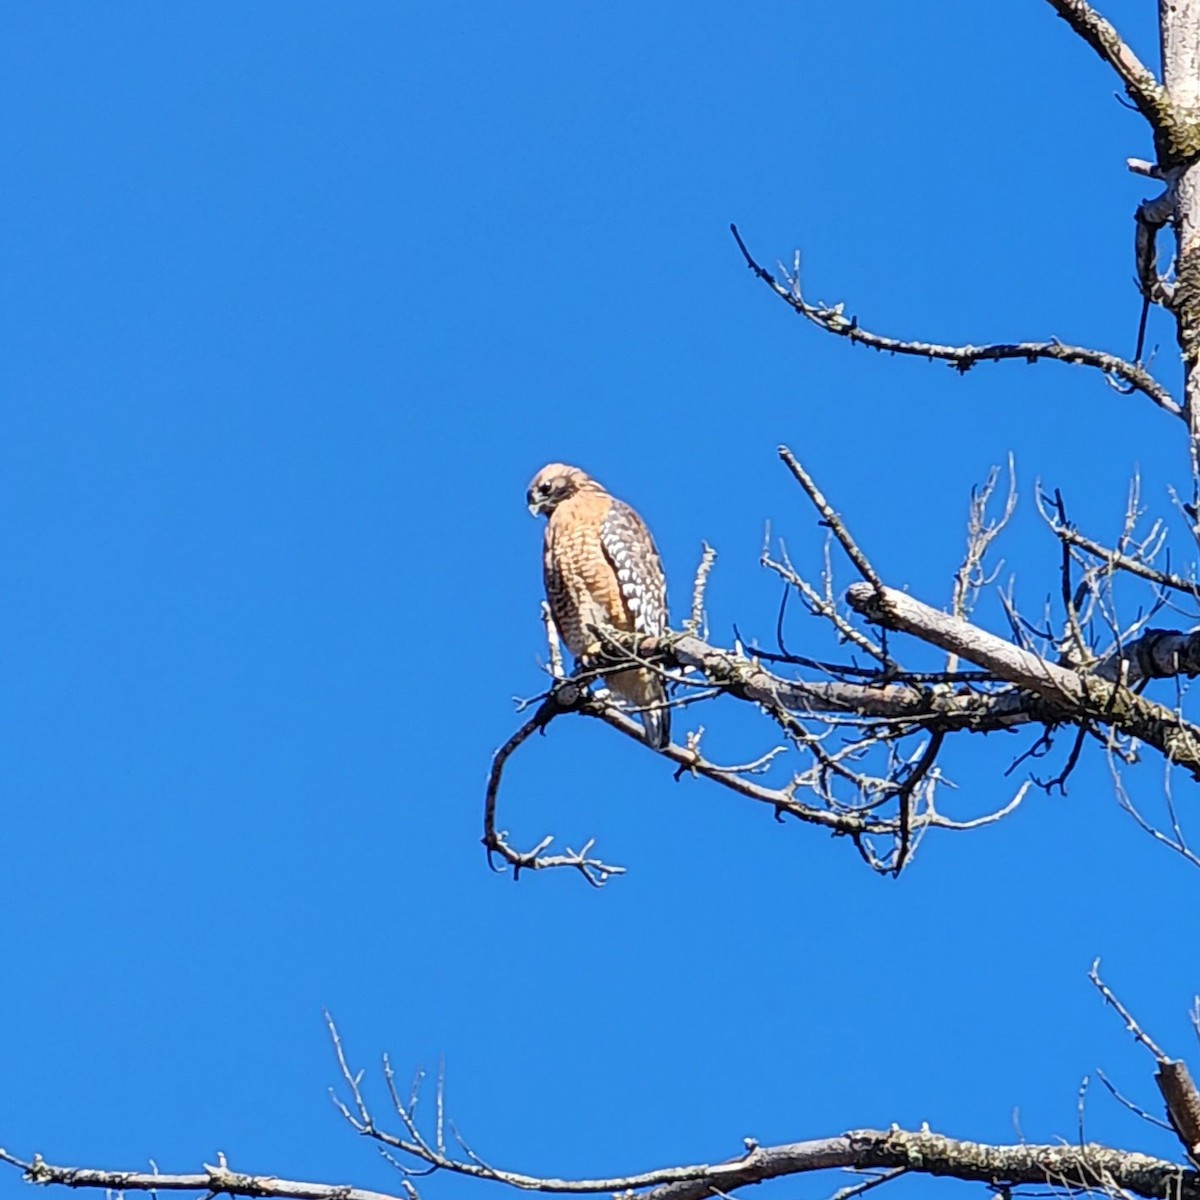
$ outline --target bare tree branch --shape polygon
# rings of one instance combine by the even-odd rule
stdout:
[[[825,331],[879,351],[948,362],[963,374],[977,363],[989,361],[1022,360],[1031,363],[1046,359],[1098,369],[1121,386],[1142,393],[1165,411],[1176,417],[1184,417],[1183,407],[1144,367],[1106,352],[1051,341],[952,346],[913,340],[904,340],[870,332],[859,325],[856,318],[846,318],[842,305],[813,304],[804,299],[796,274],[784,285],[751,256],[735,225],[730,227],[749,268],[796,312]]]
[[[1155,130],[1169,122],[1170,103],[1165,90],[1151,71],[1143,65],[1135,53],[1122,39],[1114,27],[1084,0],[1049,0],[1053,8],[1092,49],[1113,68],[1122,81],[1129,97]]]
[[[1100,958],[1093,960],[1089,973],[1089,980],[1108,1004],[1120,1015],[1128,1031],[1138,1043],[1148,1050],[1159,1064],[1168,1060],[1168,1056],[1142,1029],[1131,1013],[1102,979],[1099,974]]]
[[[235,1196],[288,1198],[292,1200],[410,1200],[406,1197],[357,1188],[347,1185],[333,1185],[268,1176],[257,1176],[237,1173],[219,1165],[205,1165],[203,1173],[180,1175],[53,1166],[37,1155],[27,1162],[0,1149],[0,1160],[22,1170],[27,1182],[42,1185],[59,1185],[75,1189],[110,1189],[116,1191],[183,1191]]]
[[[1173,187],[1169,187],[1157,197],[1143,201],[1136,211],[1135,258],[1139,287],[1148,302],[1169,307],[1174,299],[1174,286],[1158,272],[1157,236],[1163,227],[1168,224],[1174,214],[1175,196]]]
[[[882,648],[861,630],[852,625],[841,612],[833,591],[831,573],[826,569],[824,594],[819,591],[793,569],[784,551],[782,562],[773,559],[765,547],[759,561],[761,565],[773,571],[799,594],[803,603],[812,614],[825,618],[834,626],[841,641],[852,644],[885,666],[889,666],[889,658]],[[780,629],[776,634],[783,650],[781,627],[789,592],[785,591],[780,611]]]
[[[1120,1015],[1137,1042],[1147,1048],[1155,1058],[1157,1068],[1155,1079],[1163,1098],[1170,1123],[1193,1164],[1200,1165],[1200,1094],[1184,1061],[1172,1059],[1145,1033],[1135,1018],[1099,976],[1099,959],[1093,962],[1088,978],[1106,1000]]]
[[[1082,534],[1071,525],[1063,521],[1054,513],[1043,510],[1043,515],[1056,536],[1069,545],[1080,549],[1105,564],[1152,582],[1161,587],[1184,593],[1200,600],[1200,583],[1157,568],[1140,558],[1133,557],[1120,550],[1106,547]]]
[[[1070,670],[955,617],[936,610],[895,589],[887,588],[880,592],[865,584],[855,584],[847,591],[849,605],[869,619],[900,632],[908,633],[993,672],[999,677],[1036,694],[1079,719],[1085,718],[1103,726],[1112,726],[1158,749],[1168,760],[1185,767],[1195,778],[1200,779],[1200,729],[1174,712],[1098,675]]]
[[[998,569],[986,573],[983,564],[993,543],[1007,527],[1015,512],[1017,503],[1016,475],[1014,459],[1010,452],[1008,459],[1008,488],[1004,507],[997,517],[989,520],[988,509],[999,479],[999,467],[993,467],[983,484],[972,489],[968,518],[967,547],[959,569],[955,572],[950,612],[964,618],[968,616],[982,587],[995,579]],[[957,662],[951,655],[946,669],[953,670]]]
[[[556,716],[579,708],[584,698],[583,685],[573,680],[564,680],[556,684],[542,701],[532,717],[522,725],[494,755],[485,793],[484,835],[482,841],[487,850],[489,865],[495,869],[494,856],[498,855],[512,866],[515,880],[523,869],[532,871],[565,867],[576,869],[593,886],[599,887],[611,876],[624,873],[624,869],[589,856],[594,842],[589,840],[578,853],[568,848],[564,854],[550,855],[546,853],[554,838],[546,836],[530,851],[518,851],[508,843],[506,832],[496,828],[496,807],[502,775],[508,759],[534,732],[542,733]]]
[[[702,545],[702,557],[698,566],[693,586],[691,610],[688,620],[684,622],[684,631],[695,636],[707,636],[704,607],[708,578],[717,557],[717,551],[705,541]]]
[[[637,1192],[640,1200],[702,1200],[773,1179],[836,1169],[905,1169],[909,1173],[953,1178],[997,1186],[1056,1186],[1098,1194],[1115,1187],[1148,1200],[1200,1200],[1200,1178],[1195,1171],[1149,1156],[1098,1145],[1036,1144],[995,1145],[954,1139],[928,1131],[866,1130],[770,1147],[758,1147],[725,1162],[666,1168],[605,1178],[563,1179],[503,1170],[479,1161],[446,1157],[431,1148],[368,1127],[366,1135],[445,1172],[490,1180],[524,1191],[561,1195]],[[22,1171],[27,1182],[81,1189],[108,1189],[125,1192],[182,1191],[278,1200],[411,1200],[411,1192],[388,1194],[353,1187],[238,1173],[223,1166],[205,1166],[201,1173],[165,1174],[58,1166],[36,1156],[27,1161],[0,1150],[0,1160]]]
[[[858,546],[839,516],[829,503],[812,478],[795,457],[787,446],[780,446],[778,452],[779,456],[802,487],[840,544],[848,557],[863,578],[875,588],[882,588],[882,582],[867,557]]]

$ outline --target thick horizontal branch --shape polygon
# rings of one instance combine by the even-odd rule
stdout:
[[[879,351],[948,362],[963,373],[982,361],[1020,360],[1031,363],[1045,359],[1097,369],[1125,388],[1142,393],[1165,411],[1176,417],[1184,417],[1183,408],[1163,385],[1140,365],[1103,351],[1065,344],[1056,340],[982,345],[947,345],[915,340],[903,340],[869,331],[859,325],[857,319],[845,316],[842,305],[831,306],[807,302],[800,291],[798,279],[789,286],[779,281],[751,256],[735,225],[730,227],[750,269],[797,313],[827,332]]]
[[[976,732],[1000,731],[1050,717],[1049,709],[1036,698],[1011,690],[1001,692],[953,691],[943,687],[916,686],[907,682],[853,683],[782,678],[765,669],[751,650],[748,655],[711,645],[696,637],[672,635],[656,644],[643,642],[643,646],[658,645],[665,660],[675,666],[698,670],[706,679],[736,698],[801,714],[854,714],[869,720],[911,720],[936,731],[970,730]]]
[[[555,1194],[639,1193],[640,1200],[700,1200],[773,1179],[840,1168],[861,1170],[905,1168],[906,1172],[1002,1185],[1051,1186],[1098,1192],[1119,1189],[1147,1200],[1200,1200],[1200,1179],[1195,1171],[1164,1160],[1098,1145],[994,1145],[957,1140],[927,1131],[911,1132],[894,1128],[888,1131],[865,1130],[773,1147],[753,1147],[744,1155],[722,1163],[677,1167],[611,1178],[565,1179],[542,1177],[496,1169],[477,1159],[456,1160],[434,1153],[433,1169],[490,1180],[525,1191]],[[37,1157],[27,1163],[0,1150],[0,1159],[21,1169],[30,1183],[100,1190],[157,1192],[180,1191],[280,1200],[412,1200],[415,1188],[401,1196],[336,1185],[243,1174],[210,1165],[195,1175],[112,1171],[52,1165]],[[387,1144],[429,1162],[427,1155],[399,1139],[381,1138]]]
[[[891,588],[877,589],[860,582],[849,587],[846,598],[851,607],[867,618],[893,630],[909,634],[993,672],[997,677],[1035,694],[1061,709],[1060,721],[1091,721],[1098,725],[1113,727],[1155,748],[1200,780],[1200,729],[1175,712],[1132,692],[1128,687],[1093,674],[1062,667],[963,620],[927,606],[904,593]]]
[[[1056,722],[1062,720],[1061,701],[1032,686],[1033,671],[1044,674],[1045,660],[962,620],[920,605],[939,620],[924,615],[920,618],[945,631],[943,621],[957,620],[962,629],[942,636],[982,637],[1029,658],[1022,658],[1023,672],[1019,679],[1015,665],[1004,657],[1004,671],[978,663],[1012,688],[989,691],[922,686],[907,682],[854,683],[781,678],[766,670],[757,658],[714,646],[688,635],[641,643],[648,649],[658,646],[663,659],[675,666],[692,668],[735,697],[794,712],[812,714],[853,713],[867,720],[912,720],[933,731],[952,732],[963,730],[986,733],[1017,727],[1035,721]],[[1101,663],[1094,673],[1104,680],[1132,684],[1147,678],[1195,677],[1200,674],[1200,631],[1149,629]],[[907,594],[884,588],[886,593],[918,606]],[[855,584],[851,591],[864,598],[869,585]],[[1151,705],[1156,715],[1177,715],[1160,706]],[[1071,670],[1054,667],[1073,679],[1080,678]],[[941,648],[948,648],[944,641],[932,641]]]

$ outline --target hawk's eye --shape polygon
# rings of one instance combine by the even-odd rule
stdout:
[[[552,486],[550,482],[547,481],[540,484],[537,490],[539,495],[544,497],[549,496],[552,490]]]

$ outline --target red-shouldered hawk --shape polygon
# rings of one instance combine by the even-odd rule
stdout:
[[[543,556],[545,590],[553,619],[561,638],[577,659],[596,641],[587,625],[657,637],[667,629],[666,583],[660,557],[645,523],[631,507],[610,495],[602,486],[577,467],[553,462],[539,471],[528,488],[527,501],[532,515],[548,515]],[[648,745],[662,750],[670,741],[670,712],[662,677],[649,669],[630,669],[606,675],[606,683],[615,695],[639,711]]]

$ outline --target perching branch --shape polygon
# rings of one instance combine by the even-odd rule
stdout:
[[[1013,512],[1014,491],[995,520],[985,512],[997,476],[972,496],[966,556],[955,577],[952,613],[941,612],[884,583],[845,521],[789,449],[780,447],[781,458],[863,581],[838,596],[827,544],[821,586],[809,584],[788,561],[762,557],[838,639],[875,660],[867,666],[796,656],[783,646],[782,613],[776,634],[780,653],[716,645],[686,630],[652,638],[591,626],[602,651],[572,678],[556,678],[534,713],[496,754],[485,793],[484,845],[519,877],[523,871],[567,866],[596,886],[623,870],[594,857],[590,839],[579,852],[549,853],[553,838],[545,836],[529,850],[516,850],[497,824],[497,801],[506,764],[515,750],[561,715],[591,716],[645,749],[642,727],[607,692],[592,690],[600,675],[634,665],[660,673],[674,694],[671,705],[685,710],[719,697],[754,705],[772,724],[774,745],[748,763],[725,766],[704,753],[702,727],[656,753],[670,763],[675,778],[702,778],[768,808],[780,820],[790,817],[846,838],[874,871],[898,873],[929,831],[974,829],[1003,818],[1022,802],[1028,785],[987,815],[962,821],[942,813],[938,798],[947,782],[940,756],[952,736],[1040,728],[1038,738],[1010,767],[1050,750],[1058,727],[1073,731],[1064,769],[1038,786],[1063,788],[1090,737],[1104,746],[1110,760],[1132,761],[1135,745],[1147,745],[1200,779],[1200,726],[1140,692],[1150,680],[1200,676],[1200,632],[1145,627],[1158,608],[1143,609],[1131,627],[1118,626],[1110,595],[1113,573],[1126,571],[1164,588],[1195,594],[1194,585],[1152,565],[1166,538],[1160,521],[1144,535],[1135,532],[1141,511],[1134,486],[1121,535],[1112,551],[1074,531],[1061,498],[1040,510],[1063,547],[1061,591],[1073,653],[1052,653],[1056,642],[1047,627],[1040,651],[1013,607],[1011,641],[966,619],[974,593],[995,575],[984,564],[989,550]],[[941,672],[908,671],[861,625],[863,620],[947,653],[950,668]],[[1190,856],[1173,809],[1170,835],[1154,829],[1126,799],[1121,804],[1162,843]],[[689,629],[702,613],[707,551],[696,578]],[[1084,566],[1077,584],[1071,578],[1072,555]],[[1097,651],[1098,634],[1107,631],[1109,649]],[[960,659],[980,669],[956,671]],[[1127,795],[1116,778],[1118,798]]]

